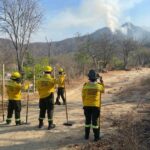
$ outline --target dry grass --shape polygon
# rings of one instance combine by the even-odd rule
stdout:
[[[107,135],[101,140],[95,143],[93,142],[89,143],[86,145],[79,146],[77,145],[72,146],[73,149],[78,150],[149,150],[150,144],[150,122],[148,114],[143,117],[140,117],[140,115],[134,112],[130,112],[125,115],[120,116],[120,119],[116,120],[117,119],[113,118],[112,126],[118,127],[117,128],[116,133]],[[145,121],[142,122],[143,118]]]

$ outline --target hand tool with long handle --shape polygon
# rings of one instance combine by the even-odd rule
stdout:
[[[101,104],[99,107],[99,133],[100,131],[100,120],[101,108]],[[101,92],[100,94],[100,101],[101,99]]]
[[[4,88],[5,84],[4,86],[5,82],[4,84],[5,76],[5,65],[3,63],[3,68],[2,81],[2,109],[3,121],[5,121],[5,117],[4,108]]]
[[[29,89],[28,87],[27,94],[27,99],[26,103],[27,101],[26,106],[26,123],[24,124],[28,124],[26,125],[30,124],[28,121],[28,116],[29,104]]]
[[[2,95],[2,105],[1,103],[2,109],[2,113],[3,121],[5,121],[5,120],[4,107],[4,103],[3,92]]]
[[[66,90],[66,86],[64,84],[64,88],[65,100],[65,105],[66,115],[66,119],[67,123],[66,121],[63,125],[68,126],[72,126],[73,122],[70,122],[68,118],[68,110],[67,103]]]

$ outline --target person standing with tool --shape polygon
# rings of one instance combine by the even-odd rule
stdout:
[[[58,87],[57,92],[57,96],[55,104],[57,105],[61,105],[61,102],[59,101],[60,97],[61,97],[63,101],[63,105],[67,104],[66,103],[66,100],[64,95],[65,89],[65,81],[66,75],[63,68],[59,68],[58,71],[58,76],[57,81]]]
[[[15,119],[16,125],[21,125],[21,123],[22,125],[20,116],[21,110],[21,90],[23,89],[25,90],[29,88],[29,83],[25,85],[21,84],[21,74],[18,72],[14,72],[11,74],[10,81],[9,80],[7,84],[6,83],[6,87],[8,98],[8,108],[7,115],[6,124],[10,124],[12,119],[13,112],[15,109]]]
[[[98,141],[100,138],[100,125],[98,125],[98,119],[100,119],[100,115],[101,97],[101,93],[104,93],[104,84],[101,76],[100,81],[100,83],[97,82],[98,77],[95,71],[94,70],[90,70],[88,74],[89,82],[85,83],[82,90],[82,96],[83,106],[85,118],[85,139],[88,140],[89,138],[90,130],[91,126],[93,128],[94,136],[94,141]]]
[[[52,76],[52,72],[53,70],[51,66],[45,66],[44,69],[44,74],[37,82],[37,87],[40,98],[39,103],[40,112],[39,117],[39,128],[42,128],[44,126],[43,119],[44,121],[46,111],[47,111],[48,123],[48,130],[55,128],[55,124],[53,124],[53,119],[54,103],[54,94],[56,81]]]
[[[67,126],[72,126],[73,122],[70,122],[68,116],[68,107],[67,100],[66,89],[65,78],[66,80],[66,75],[63,68],[59,68],[58,70],[58,74],[59,73],[57,78],[56,81],[58,86],[57,95],[56,101],[55,104],[60,105],[62,104],[59,102],[60,97],[61,97],[63,101],[63,105],[65,105],[66,117],[66,122],[62,124],[64,125]]]

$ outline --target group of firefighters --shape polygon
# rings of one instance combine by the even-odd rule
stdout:
[[[59,68],[58,71],[58,75],[55,79],[52,74],[53,70],[54,69],[50,66],[45,66],[43,71],[43,75],[38,80],[36,84],[39,95],[39,106],[40,110],[39,115],[39,123],[38,127],[41,128],[44,126],[43,120],[44,120],[46,112],[47,112],[48,122],[48,130],[55,128],[55,124],[53,123],[53,119],[54,105],[61,105],[60,100],[59,102],[60,97],[61,97],[63,101],[63,105],[66,105],[65,88],[65,81],[66,75],[63,68]],[[98,75],[94,70],[90,70],[88,74],[89,81],[83,85],[82,92],[82,96],[83,106],[85,118],[85,139],[88,140],[90,132],[90,128],[92,128],[94,133],[94,140],[96,141],[100,139],[100,126],[98,122],[100,118],[101,95],[104,91],[104,86],[102,78],[98,76]],[[6,85],[7,92],[8,96],[8,106],[6,124],[10,124],[12,119],[13,111],[15,111],[15,119],[16,125],[21,125],[22,123],[20,118],[21,108],[21,91],[22,89],[26,90],[29,88],[29,84],[25,83],[22,83],[22,78],[20,73],[18,72],[13,72],[11,75],[10,80]],[[57,84],[57,95],[56,102],[54,102],[54,94],[56,86]]]

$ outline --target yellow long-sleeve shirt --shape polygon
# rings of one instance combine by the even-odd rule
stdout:
[[[39,94],[40,98],[45,98],[49,96],[49,95],[55,91],[55,87],[56,81],[51,75],[45,74],[46,75],[42,75],[44,76],[40,78],[37,82],[37,87]]]
[[[64,73],[63,75],[59,75],[57,78],[57,81],[58,87],[63,87],[64,89],[65,85],[65,81],[66,75]]]
[[[95,82],[87,82],[89,83],[85,83],[82,90],[82,96],[83,106],[87,106],[100,107],[101,105],[101,93],[104,93],[104,84],[102,84]]]
[[[21,100],[22,96],[21,91],[23,88],[25,90],[29,88],[29,83],[24,85],[20,84],[22,83],[18,83],[15,81],[12,80],[8,81],[8,83],[6,85],[7,94],[9,99],[12,100],[17,100],[15,101],[20,100]]]

